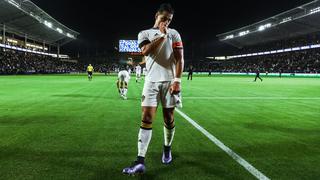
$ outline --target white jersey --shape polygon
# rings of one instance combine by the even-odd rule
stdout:
[[[143,75],[146,76],[147,72],[147,70],[144,66],[143,71]]]
[[[118,79],[121,81],[129,82],[130,78],[130,76],[128,72],[129,71],[123,70],[119,72],[118,75]]]
[[[141,66],[139,65],[135,67],[135,70],[136,74],[141,74]]]
[[[175,48],[183,48],[182,40],[179,33],[176,30],[168,28],[168,32],[167,37],[164,42],[160,45],[158,49],[154,52],[146,57],[146,66],[147,70],[146,81],[153,82],[161,82],[172,81],[175,77],[176,61],[174,57],[173,50]],[[161,33],[162,34],[158,28],[153,28],[148,30],[145,30],[139,33],[138,38],[139,47],[141,48],[145,45],[160,37]]]

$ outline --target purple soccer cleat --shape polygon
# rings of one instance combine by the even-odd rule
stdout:
[[[141,163],[139,163],[136,161],[135,161],[132,166],[128,167],[123,169],[122,173],[128,175],[133,176],[139,174],[143,174],[146,170],[145,165]]]
[[[170,146],[166,147],[168,146],[164,146],[164,148],[162,158],[162,163],[165,164],[170,164],[172,161],[171,148]]]

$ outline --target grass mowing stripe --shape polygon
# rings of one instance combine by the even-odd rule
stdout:
[[[217,138],[207,131],[193,120],[184,113],[178,109],[175,110],[185,119],[197,129],[207,137],[220,148],[224,151],[249,172],[258,179],[261,180],[269,180],[269,178],[267,177],[262,173],[254,167],[252,165],[237,154],[219,140]]]

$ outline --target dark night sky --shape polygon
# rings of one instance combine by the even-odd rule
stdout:
[[[217,34],[222,33],[251,24],[311,1],[309,0],[250,0],[232,1],[228,0],[218,1],[187,1],[173,0],[162,1],[142,0],[138,1],[128,0],[105,1],[99,0],[82,1],[78,0],[55,0],[51,1],[43,0],[31,0],[37,5],[57,20],[80,33],[79,39],[63,47],[65,52],[73,52],[75,55],[79,50],[81,54],[88,53],[92,53],[104,51],[112,51],[113,47],[116,46],[119,39],[135,39],[140,30],[146,29],[152,27],[154,22],[154,14],[161,3],[166,2],[171,3],[176,12],[171,26],[179,31],[184,41],[187,56],[190,56],[192,47],[194,48],[194,56],[201,57],[208,55],[223,55],[224,50],[230,47],[219,42],[216,37]]]

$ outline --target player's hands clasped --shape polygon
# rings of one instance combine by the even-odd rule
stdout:
[[[179,94],[181,90],[181,84],[179,82],[175,82],[171,85],[170,90],[170,94]]]

